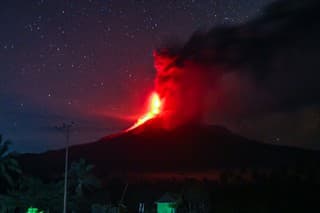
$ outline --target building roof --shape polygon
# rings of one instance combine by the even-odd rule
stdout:
[[[156,203],[173,203],[177,201],[177,200],[176,196],[173,195],[167,192],[168,193],[166,193],[160,197],[161,198],[157,200]]]

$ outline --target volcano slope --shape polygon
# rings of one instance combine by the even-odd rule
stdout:
[[[137,128],[129,131],[107,136],[95,142],[70,147],[69,158],[70,162],[83,158],[90,163],[95,165],[95,171],[98,176],[104,176],[114,172],[123,172],[127,173],[134,172],[203,172],[213,170],[236,169],[248,168],[251,169],[270,169],[316,167],[320,164],[319,151],[313,151],[262,143],[239,136],[220,126],[206,125],[187,124],[170,131],[157,128],[157,120],[151,120]],[[63,149],[37,154],[22,154],[19,159],[25,172],[29,174],[53,178],[63,173],[65,152]]]

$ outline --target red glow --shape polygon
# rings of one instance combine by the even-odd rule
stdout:
[[[145,114],[138,119],[135,124],[128,129],[126,130],[128,131],[134,129],[149,120],[156,117],[156,116],[160,114],[161,110],[162,103],[160,98],[158,94],[155,92],[153,92],[150,97],[149,101],[149,105],[148,110]]]

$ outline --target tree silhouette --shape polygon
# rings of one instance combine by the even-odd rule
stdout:
[[[88,163],[83,159],[79,159],[81,160],[72,163],[70,168],[68,177],[69,179],[69,185],[68,190],[70,194],[70,198],[68,202],[68,208],[74,210],[78,212],[88,212],[90,207],[90,197],[86,196],[95,189],[99,188],[100,182],[92,173],[94,166]]]
[[[14,180],[14,176],[22,173],[18,163],[16,159],[14,158],[13,153],[9,151],[9,149],[11,142],[8,140],[3,140],[3,138],[1,134],[0,136],[0,191],[6,191],[13,187],[14,187],[15,184]]]
[[[100,183],[98,179],[92,174],[92,169],[95,167],[92,165],[87,163],[84,159],[81,159],[77,162],[72,162],[69,174],[70,184],[71,189],[77,197],[83,196],[85,191],[91,191],[91,190],[99,187]]]
[[[61,211],[62,207],[62,200],[61,198],[63,194],[63,182],[53,183],[44,183],[40,179],[32,177],[24,177],[20,179],[20,180],[16,189],[10,191],[7,195],[3,196],[4,200],[1,200],[1,202],[6,208],[11,209],[15,209],[16,206],[22,210],[26,210],[28,207],[33,206],[43,210],[50,210],[50,212],[57,212]]]

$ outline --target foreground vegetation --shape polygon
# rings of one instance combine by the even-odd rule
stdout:
[[[84,158],[71,163],[68,178],[68,212],[118,212],[125,209],[129,212],[138,212],[139,203],[144,205],[144,212],[156,212],[155,203],[164,193],[169,192],[176,198],[175,206],[178,212],[198,213],[213,212],[302,212],[310,210],[319,210],[317,193],[320,189],[320,174],[316,168],[282,169],[271,171],[252,169],[228,170],[222,172],[219,179],[214,181],[189,179],[182,180],[170,179],[159,181],[142,179],[133,181],[128,180],[125,176],[111,177],[98,179],[94,174],[94,166],[84,160]],[[63,204],[63,190],[64,185],[63,174],[55,179],[46,180],[26,174],[21,170],[15,154],[9,151],[10,141],[4,140],[0,135],[0,212],[26,212],[27,208],[33,206],[45,212],[61,212]]]

